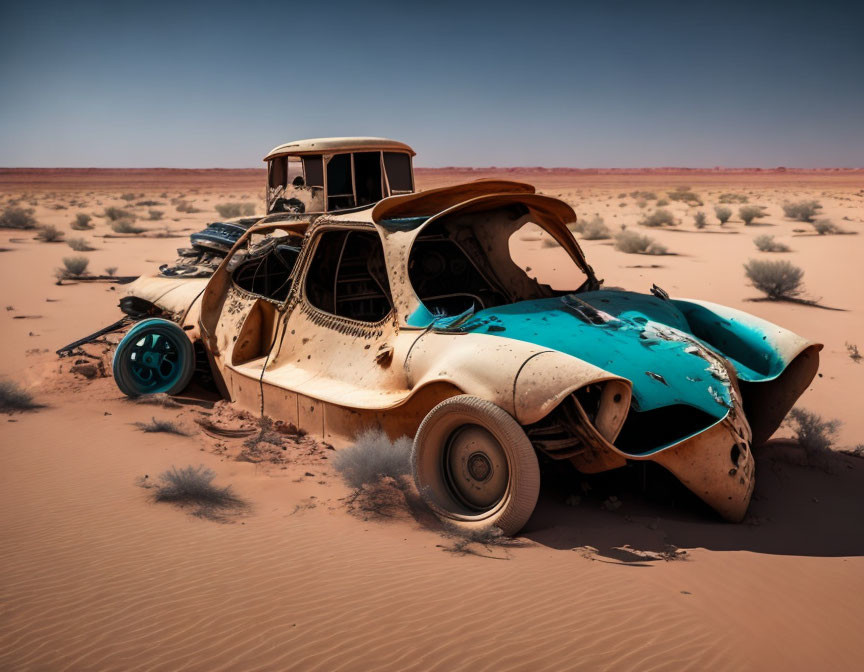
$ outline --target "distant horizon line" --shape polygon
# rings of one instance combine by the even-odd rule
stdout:
[[[725,166],[703,167],[672,166],[614,167],[593,167],[497,166],[414,166],[414,171],[454,171],[477,172],[486,171],[563,173],[568,172],[601,173],[650,172],[671,172],[714,173],[744,172],[795,173],[818,172],[864,172],[864,166],[856,167],[810,167],[776,166],[772,167],[744,166],[735,167]],[[197,172],[208,171],[212,172],[219,171],[226,172],[247,171],[264,172],[266,167],[167,167],[157,166],[135,167],[96,167],[42,166],[36,167],[0,166],[0,173],[51,171],[85,172],[130,171]]]

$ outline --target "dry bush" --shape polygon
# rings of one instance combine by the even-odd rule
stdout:
[[[178,408],[182,406],[169,395],[165,393],[156,393],[154,394],[149,394],[127,399],[137,404],[148,405],[154,405],[166,408]]]
[[[582,237],[587,240],[598,240],[611,238],[611,233],[605,224],[603,218],[599,216],[596,216],[584,225],[581,232]]]
[[[118,267],[114,266],[110,267],[107,267],[104,269],[106,274],[113,277],[116,273],[118,269]]]
[[[807,222],[812,222],[815,217],[822,208],[822,205],[816,200],[804,200],[796,202],[787,202],[782,205],[785,216],[796,221]]]
[[[763,260],[749,260],[744,266],[747,277],[755,288],[764,293],[772,300],[796,299],[804,292],[801,282],[804,274],[803,270],[784,260],[777,261]]]
[[[80,256],[74,256],[72,257],[64,257],[63,260],[64,268],[60,270],[59,274],[63,277],[77,277],[85,274],[90,261],[86,257]]]
[[[201,210],[194,207],[193,203],[189,201],[183,200],[178,200],[175,205],[177,212],[188,213],[188,214],[201,212]]]
[[[860,353],[857,344],[847,343],[845,344],[850,358],[857,364],[862,360],[862,356]]]
[[[692,206],[700,206],[704,204],[700,196],[685,186],[676,187],[675,191],[667,192],[669,199],[676,201],[685,203]]]
[[[700,211],[694,215],[694,224],[697,229],[704,229],[707,225],[707,217],[705,213]]]
[[[460,555],[475,555],[479,557],[506,559],[490,554],[493,548],[513,548],[524,547],[529,544],[524,540],[505,536],[499,528],[493,526],[480,530],[464,530],[460,528],[451,527],[447,528],[447,535],[452,541],[450,545],[442,545],[441,547],[444,551]]]
[[[365,485],[373,485],[383,478],[389,477],[398,481],[404,476],[411,473],[410,459],[412,444],[411,440],[404,436],[392,442],[383,431],[370,429],[363,432],[357,436],[353,445],[337,453],[333,460],[334,466],[348,485],[358,490]]]
[[[83,213],[78,213],[74,221],[70,225],[73,230],[90,230],[94,227],[90,223],[92,218],[89,214]]]
[[[664,198],[658,199],[658,200],[656,204],[658,207],[664,206],[668,206],[669,204],[669,200]]]
[[[764,211],[764,206],[748,205],[740,208],[738,212],[740,218],[746,225],[750,225],[753,220],[766,217],[767,215]]]
[[[192,514],[197,516],[217,520],[223,520],[226,513],[243,511],[248,507],[247,503],[233,492],[230,486],[220,487],[213,484],[216,473],[200,464],[198,467],[188,466],[181,469],[172,466],[170,470],[163,472],[158,478],[160,484],[150,484],[147,475],[138,482],[144,487],[154,488],[153,500],[157,502],[167,502],[182,506],[196,507]]]
[[[133,201],[136,197],[137,196],[133,193],[125,193],[120,196],[121,200],[129,201]]]
[[[18,386],[15,382],[7,380],[0,380],[0,412],[9,413],[16,411],[21,411],[32,410],[40,407],[40,405],[34,402],[31,394]]]
[[[134,220],[136,217],[135,213],[125,209],[111,206],[104,209],[102,216],[108,220],[114,222],[124,220]]]
[[[69,238],[66,242],[72,250],[76,251],[81,252],[93,251],[95,248],[91,246],[87,240],[83,238]]]
[[[732,216],[732,211],[730,208],[723,206],[715,206],[715,215],[719,221],[721,225],[725,224]]]
[[[755,246],[761,251],[768,252],[790,252],[790,248],[786,245],[775,240],[773,235],[760,235],[755,238],[754,241]]]
[[[633,198],[639,201],[656,200],[657,196],[655,192],[641,191],[632,191],[629,195]]]
[[[61,241],[65,233],[55,226],[53,225],[44,225],[39,228],[36,238],[43,242],[57,242]]]
[[[813,222],[813,226],[816,232],[820,235],[830,235],[843,233],[843,230],[828,219],[820,219]]]
[[[153,221],[157,221],[162,219],[164,213],[161,210],[153,209],[148,210],[149,220]]]
[[[0,228],[21,229],[32,229],[37,227],[37,221],[33,215],[35,209],[8,206],[0,216]]]
[[[146,433],[167,433],[182,436],[189,436],[189,433],[184,430],[175,422],[168,420],[157,420],[152,417],[150,422],[138,422],[134,423],[137,428]]]
[[[640,224],[644,226],[655,227],[666,225],[674,225],[675,221],[674,217],[670,211],[663,209],[657,209],[657,210],[649,214],[640,221]]]
[[[244,216],[250,216],[255,214],[255,207],[253,203],[244,203],[228,202],[230,203],[215,204],[215,208],[220,217],[225,218],[234,218]]]
[[[615,235],[615,248],[625,253],[636,254],[662,255],[669,253],[666,247],[653,241],[650,237],[631,231],[624,230]]]
[[[749,199],[746,195],[735,193],[731,193],[727,192],[720,195],[718,201],[722,204],[731,204],[740,203],[742,204],[747,203]]]
[[[111,222],[111,228],[114,232],[122,234],[139,234],[147,230],[145,228],[136,226],[133,220],[129,219],[122,219]]]
[[[802,408],[793,408],[784,422],[793,432],[799,446],[803,449],[809,465],[824,468],[828,466],[834,452],[832,448],[838,429],[842,423],[838,420],[825,421],[817,414]]]
[[[149,207],[164,205],[164,203],[159,201],[151,200],[144,200],[136,202],[136,206]]]

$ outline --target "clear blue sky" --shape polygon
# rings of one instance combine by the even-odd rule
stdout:
[[[597,1],[398,2],[345,1],[219,2],[3,0],[0,10],[0,166],[152,167],[259,167],[261,157],[273,146],[292,139],[333,135],[383,135],[408,142],[418,150],[417,165],[625,167],[658,166],[864,167],[864,2]]]

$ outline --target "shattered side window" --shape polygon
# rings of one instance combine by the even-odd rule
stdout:
[[[354,189],[351,168],[351,155],[346,153],[334,155],[327,164],[327,187],[328,207],[329,211],[354,207]]]
[[[304,156],[302,159],[306,186],[313,187],[324,187],[324,178],[323,157],[320,155]]]
[[[407,153],[389,152],[384,152],[384,163],[391,194],[407,193],[414,192],[413,179],[411,165],[411,158]]]

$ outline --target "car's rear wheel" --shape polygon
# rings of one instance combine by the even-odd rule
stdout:
[[[123,393],[131,397],[159,393],[175,394],[181,391],[189,384],[195,369],[194,346],[180,326],[167,320],[155,318],[141,321],[130,330],[118,345],[114,355],[112,369],[116,384]]]
[[[524,526],[534,510],[539,493],[540,477],[537,458],[529,439],[513,417],[493,403],[473,396],[461,395],[443,401],[430,411],[421,424],[415,437],[412,454],[412,465],[416,484],[420,493],[440,519],[466,531],[480,531],[498,526],[505,535],[515,534]]]

